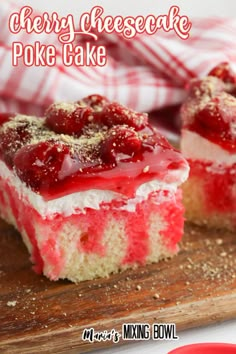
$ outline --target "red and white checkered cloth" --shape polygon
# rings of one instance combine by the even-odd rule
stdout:
[[[121,36],[113,34],[99,36],[101,44],[108,46],[108,61],[105,67],[64,67],[58,57],[56,67],[26,67],[22,65],[17,67],[11,65],[12,60],[11,46],[13,41],[20,41],[27,44],[38,40],[42,43],[55,45],[60,52],[60,45],[57,34],[27,34],[23,31],[16,35],[12,35],[8,28],[8,19],[11,13],[21,6],[5,1],[1,1],[0,6],[0,111],[12,111],[24,113],[32,113],[40,115],[51,102],[64,100],[68,101],[77,100],[84,96],[94,93],[99,93],[139,111],[149,111],[175,104],[181,103],[185,96],[185,85],[192,77],[201,76],[211,69],[216,64],[223,61],[230,61],[235,67],[236,59],[236,19],[204,19],[198,20],[190,19],[193,23],[189,39],[184,41],[178,38],[174,32],[165,33],[160,31],[155,35],[146,35],[138,36],[131,40],[125,40]]]

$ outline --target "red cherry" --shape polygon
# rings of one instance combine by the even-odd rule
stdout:
[[[88,107],[79,106],[78,104],[52,104],[47,110],[45,114],[46,116],[46,125],[51,129],[57,133],[62,134],[66,134],[80,136],[84,127],[90,123],[93,119],[93,112],[92,108]]]
[[[211,70],[208,75],[209,76],[213,76],[217,77],[226,83],[231,83],[235,84],[236,82],[236,75],[233,71],[228,62],[222,62]]]
[[[194,121],[195,114],[202,106],[202,102],[207,102],[213,97],[225,91],[225,85],[223,81],[216,77],[210,76],[201,79],[197,79],[191,80],[189,87],[189,93],[187,98],[181,108],[181,116],[184,127],[191,125]]]
[[[42,188],[45,190],[49,189],[49,187],[54,185],[58,180],[60,176],[60,172],[62,168],[63,162],[65,162],[66,157],[70,157],[70,151],[68,147],[64,144],[58,142],[52,141],[45,141],[33,145],[29,145],[22,148],[17,152],[14,159],[14,163],[17,174],[21,180],[23,180],[27,185],[32,187],[36,192]]]
[[[94,95],[90,95],[82,99],[83,100],[78,102],[79,104],[83,102],[87,105],[96,110],[97,109],[104,107],[105,105],[109,103],[108,99],[105,97],[98,94],[92,94]]]
[[[162,136],[156,129],[154,130],[152,135],[148,135],[143,137],[143,146],[146,150],[151,151],[153,151],[156,146],[160,146],[164,149],[169,149],[173,150],[173,148],[164,136]]]
[[[220,95],[213,98],[206,104],[204,108],[197,113],[195,117],[196,121],[200,123],[203,127],[212,131],[220,133],[224,133],[228,132],[229,128],[229,124],[231,120],[231,115],[232,115],[230,111],[224,103],[225,95],[228,99],[227,94],[221,96]],[[235,108],[235,112],[236,114],[236,110]],[[236,109],[236,104],[235,107]]]
[[[0,126],[9,121],[10,119],[15,117],[17,115],[14,113],[0,113]]]
[[[31,135],[29,131],[27,129],[29,125],[30,124],[26,122],[14,127],[15,128],[11,127],[5,129],[0,132],[0,152],[6,164],[12,167],[13,165],[13,160],[15,153],[31,139]]]
[[[115,102],[114,102],[105,106],[102,112],[101,113],[103,123],[109,127],[111,127],[115,125],[127,125],[136,129],[136,130],[140,130],[142,129],[147,125],[148,121],[148,115],[144,113],[138,113],[119,104]]]
[[[101,149],[101,155],[102,159],[106,162],[110,162],[114,163],[118,154],[123,154],[126,156],[123,158],[132,157],[140,151],[142,144],[136,132],[132,129],[128,127],[122,126],[115,126],[109,130],[105,140],[102,144]]]

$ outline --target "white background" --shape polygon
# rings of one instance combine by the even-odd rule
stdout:
[[[74,17],[78,17],[81,13],[89,10],[94,6],[99,5],[104,7],[105,14],[118,15],[142,15],[153,14],[157,15],[163,13],[167,13],[171,5],[177,5],[181,8],[181,13],[191,17],[195,16],[199,17],[214,16],[227,16],[236,17],[236,0],[158,0],[58,0],[54,1],[46,0],[28,0],[23,2],[25,4],[30,5],[34,8],[40,9],[44,11],[56,11],[62,15],[73,13]]]
[[[179,5],[182,14],[187,15],[191,18],[197,17],[220,16],[236,17],[236,0],[177,0],[173,1],[167,0],[104,0],[96,1],[89,0],[85,1],[79,0],[58,0],[54,1],[46,0],[27,0],[27,2],[21,2],[25,5],[30,5],[35,9],[52,12],[56,11],[61,15],[65,15],[69,13],[73,14],[75,19],[79,17],[84,12],[89,10],[94,6],[99,5],[104,7],[105,14],[118,15],[136,15],[141,14],[143,15],[152,14],[156,15],[166,13],[171,5]],[[236,343],[236,320],[216,325],[199,329],[189,330],[178,334],[180,338],[178,342],[141,342],[126,346],[111,349],[106,351],[103,350],[102,353],[113,354],[113,353],[134,354],[138,353],[147,354],[165,354],[170,350],[182,345],[200,342],[219,342]]]

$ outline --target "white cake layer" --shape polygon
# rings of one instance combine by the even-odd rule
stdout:
[[[183,129],[182,132],[181,147],[181,151],[185,158],[189,159],[198,160],[209,161],[218,164],[224,164],[224,166],[229,166],[236,163],[236,154],[230,152],[224,149],[217,144],[213,143],[195,132],[190,131],[186,129]]]
[[[4,180],[8,180],[9,185],[14,187],[21,198],[31,205],[43,217],[49,217],[56,213],[62,214],[66,216],[72,215],[73,213],[84,212],[84,208],[100,209],[100,204],[103,202],[110,202],[115,199],[119,199],[124,198],[124,195],[108,190],[98,190],[94,189],[70,194],[62,197],[47,201],[40,195],[34,192],[23,183],[15,173],[7,167],[3,161],[0,161],[0,175]],[[168,184],[161,181],[155,180],[143,184],[137,189],[135,198],[127,200],[127,203],[120,208],[131,212],[136,210],[135,209],[136,204],[147,199],[149,194],[154,191],[161,190],[169,190],[175,193],[178,186],[184,182],[187,179],[189,171],[189,167],[186,165],[181,169],[174,171],[176,180],[178,182]]]

